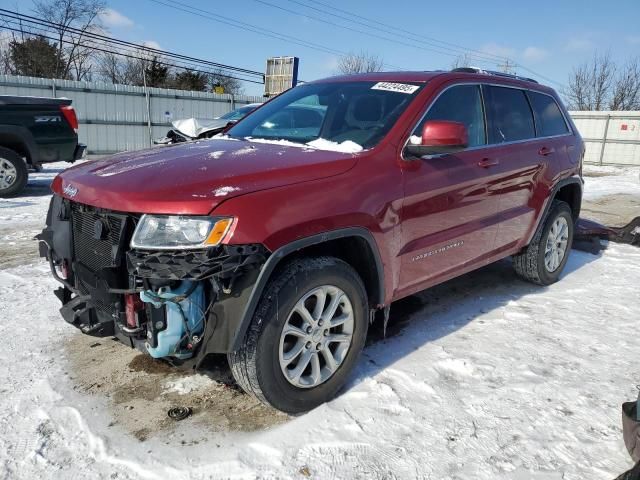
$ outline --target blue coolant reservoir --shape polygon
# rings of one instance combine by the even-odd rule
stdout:
[[[200,336],[204,328],[204,290],[201,281],[187,298],[178,302],[172,300],[187,293],[194,283],[184,280],[177,288],[172,289],[163,287],[156,292],[146,291],[140,293],[140,297],[143,302],[151,303],[156,307],[166,307],[167,328],[157,333],[157,347],[151,347],[148,343],[146,346],[149,353],[153,358],[158,358],[170,356],[182,359],[190,358],[193,354],[190,350],[180,349],[180,343],[186,334],[183,317],[180,312],[179,305],[186,319],[191,334]]]

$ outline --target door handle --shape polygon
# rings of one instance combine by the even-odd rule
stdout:
[[[554,148],[542,147],[538,152],[539,155],[543,156],[547,156],[554,153],[555,151],[555,149]]]
[[[483,168],[487,168],[493,166],[499,165],[499,161],[495,159],[484,158],[478,162],[478,166]]]

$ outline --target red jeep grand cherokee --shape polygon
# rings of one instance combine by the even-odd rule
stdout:
[[[222,136],[209,140],[122,154],[70,168],[54,179],[51,205],[40,246],[61,286],[57,291],[64,319],[89,335],[112,335],[152,356],[196,368],[208,353],[225,353],[239,386],[265,403],[288,413],[304,412],[332,398],[348,377],[365,342],[369,321],[379,309],[386,315],[393,301],[511,255],[518,275],[542,286],[556,281],[566,263],[581,202],[583,142],[555,91],[528,79],[463,68],[452,72],[377,73],[331,78],[297,86],[258,108]]]

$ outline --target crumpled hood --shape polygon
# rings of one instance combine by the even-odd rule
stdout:
[[[179,132],[191,138],[195,138],[204,133],[209,131],[223,128],[229,124],[229,120],[220,118],[216,119],[206,119],[189,118],[185,119],[174,120],[172,123],[173,128]]]
[[[276,144],[260,143],[227,139],[212,139],[114,155],[110,157],[77,165],[59,174],[54,180],[52,188],[55,193],[77,202],[111,210],[136,213],[207,214],[225,199],[253,192],[338,175],[352,168],[357,160],[357,154],[334,152]]]

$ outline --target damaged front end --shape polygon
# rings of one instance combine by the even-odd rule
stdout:
[[[200,248],[146,248],[142,245],[136,246],[134,234],[145,216],[109,211],[82,204],[54,195],[48,212],[46,228],[37,237],[40,242],[40,255],[48,259],[53,276],[63,285],[54,292],[63,305],[60,311],[65,320],[87,334],[97,336],[112,336],[157,358],[165,358],[177,363],[188,362],[196,367],[208,353],[225,353],[231,349],[248,298],[269,253],[262,245],[204,245]],[[210,237],[216,232],[202,232]]]

